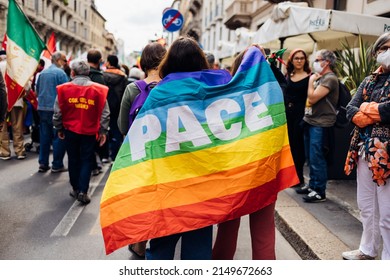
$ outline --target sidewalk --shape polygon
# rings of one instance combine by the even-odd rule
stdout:
[[[359,213],[356,201],[356,180],[335,180],[333,181],[328,181],[327,194],[327,201],[319,203],[305,203],[302,199],[302,195],[296,194],[295,190],[291,188],[284,191],[279,194],[276,206],[276,224],[278,229],[302,259],[342,260],[341,253],[344,251],[357,249],[359,245],[362,230],[362,226],[359,220]]]

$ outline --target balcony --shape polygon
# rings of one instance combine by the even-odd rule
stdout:
[[[234,30],[241,27],[249,28],[251,24],[252,16],[251,18],[252,8],[252,1],[250,0],[236,0],[231,3],[231,5],[226,8],[226,20],[224,24],[225,24],[228,29]]]

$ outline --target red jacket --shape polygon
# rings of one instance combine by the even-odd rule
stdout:
[[[108,92],[108,87],[95,83],[85,86],[77,85],[71,82],[69,82],[64,84],[57,86],[58,98],[58,102],[62,115],[62,120],[64,128],[73,132],[84,135],[94,135],[98,133],[100,126],[100,120]]]

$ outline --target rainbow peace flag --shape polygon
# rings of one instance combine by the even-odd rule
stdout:
[[[235,76],[231,79],[229,74],[223,70],[209,70],[197,72],[170,74],[153,89],[130,129],[116,159],[104,190],[101,201],[101,225],[107,254],[126,245],[141,241],[196,229],[215,224],[257,211],[275,201],[279,191],[298,183],[288,141],[284,104],[281,90],[265,58],[256,47],[251,47],[247,52]]]

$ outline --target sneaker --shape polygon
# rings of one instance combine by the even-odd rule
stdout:
[[[24,154],[20,155],[18,155],[17,158],[18,160],[22,160],[26,158],[26,155]]]
[[[88,195],[86,194],[88,193],[84,193],[80,192],[78,195],[77,200],[84,204],[86,204],[90,203],[91,200],[90,199]]]
[[[304,202],[311,203],[319,202],[323,202],[326,201],[326,197],[325,195],[321,195],[319,194],[315,191],[311,191],[309,194],[303,197]]]
[[[295,190],[297,194],[308,194],[313,191],[310,187],[309,185],[305,185],[301,187],[296,189]]]
[[[78,199],[79,192],[75,190],[72,189],[69,194],[70,196],[76,199]]]
[[[42,173],[47,171],[51,168],[48,166],[44,165],[40,165],[38,171],[38,172]]]
[[[359,250],[352,250],[354,251],[349,251],[341,253],[344,260],[373,260],[376,258],[371,256],[370,256],[363,253]]]
[[[7,155],[9,156],[5,156],[1,155],[0,158],[0,159],[4,160],[8,160],[11,159],[11,156]]]
[[[65,167],[63,167],[58,169],[52,168],[51,171],[53,173],[67,172],[69,170]]]

